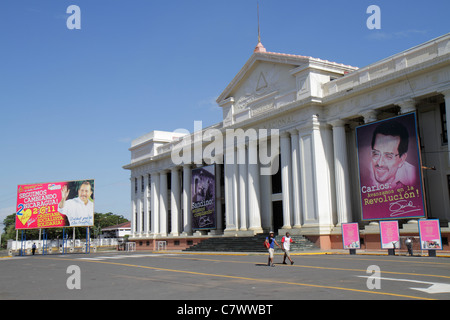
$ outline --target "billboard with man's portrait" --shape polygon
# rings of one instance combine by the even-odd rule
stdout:
[[[82,180],[78,181],[73,181],[42,183],[35,184],[19,185],[17,191],[17,197],[16,218],[15,225],[16,229],[33,229],[42,228],[65,227],[93,226],[94,217],[94,180]]]
[[[362,220],[397,219],[427,216],[423,195],[421,166],[415,113],[411,113],[361,126],[356,128],[359,173],[362,215]]]

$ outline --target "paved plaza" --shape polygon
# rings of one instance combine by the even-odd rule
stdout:
[[[365,300],[432,299],[445,300],[450,298],[450,259],[446,257],[419,257],[376,255],[322,254],[293,255],[294,265],[282,265],[282,255],[275,255],[275,267],[267,267],[267,254],[227,254],[211,253],[205,254],[172,252],[163,253],[141,252],[127,253],[105,252],[93,254],[37,255],[33,256],[0,258],[0,299],[38,300],[43,299],[77,299],[170,300],[178,303],[195,300],[223,302],[247,300],[262,302],[281,300]]]

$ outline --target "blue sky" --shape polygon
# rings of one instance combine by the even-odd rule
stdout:
[[[88,179],[95,179],[95,212],[113,212],[130,218],[130,172],[121,168],[130,162],[130,141],[153,130],[171,131],[181,127],[193,131],[194,121],[201,120],[204,127],[221,121],[222,112],[214,101],[250,57],[257,42],[256,0],[168,0],[164,1],[144,0],[1,0],[0,9],[0,223],[7,214],[15,212],[16,188],[18,184]],[[259,0],[262,43],[268,51],[304,55],[362,67],[449,32],[450,1],[446,0],[412,1],[400,0],[345,0],[339,1]],[[381,10],[381,30],[369,30],[366,25],[368,5],[377,4]],[[69,30],[65,22],[70,16],[65,10],[73,4],[81,8],[81,30]]]

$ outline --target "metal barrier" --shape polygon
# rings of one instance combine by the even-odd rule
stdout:
[[[157,251],[162,251],[166,250],[167,245],[167,241],[157,241]]]

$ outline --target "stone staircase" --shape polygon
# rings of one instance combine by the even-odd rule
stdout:
[[[267,251],[263,244],[267,235],[263,234],[250,237],[214,237],[206,239],[195,245],[185,249],[182,251],[213,252],[259,252],[266,253]],[[295,243],[291,243],[291,252],[297,252],[318,249],[315,245],[303,236],[291,236]],[[281,244],[282,235],[278,235],[276,238],[277,243]],[[275,253],[282,252],[276,245],[275,247]]]

